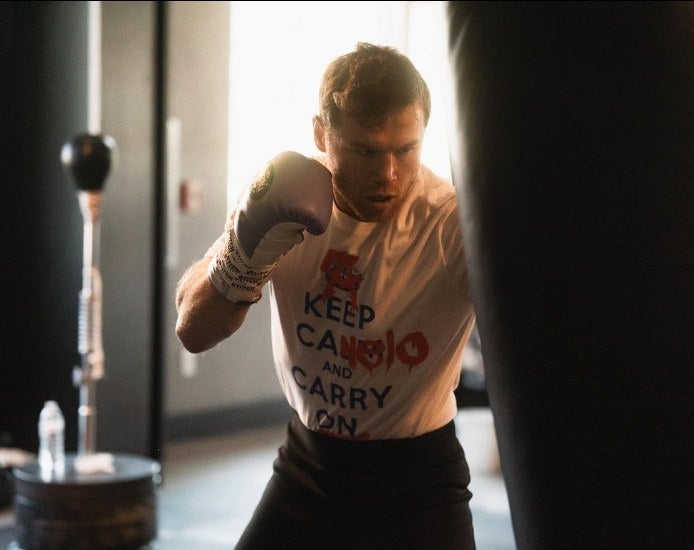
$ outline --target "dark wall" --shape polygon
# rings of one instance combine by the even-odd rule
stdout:
[[[2,98],[0,105],[0,153],[2,165],[0,192],[1,246],[0,296],[1,312],[0,431],[10,432],[15,446],[35,451],[37,446],[36,422],[43,402],[48,399],[58,400],[66,416],[66,443],[69,449],[76,446],[76,416],[78,395],[71,381],[71,370],[77,362],[77,312],[82,256],[82,222],[74,190],[64,175],[60,161],[60,149],[64,142],[87,127],[87,2],[2,2],[0,6],[2,51],[0,79]]]
[[[80,360],[77,349],[78,296],[81,286],[83,224],[74,186],[65,175],[60,160],[61,145],[76,135],[87,131],[88,2],[1,2],[0,9],[0,150],[2,182],[0,186],[0,254],[3,264],[0,276],[0,431],[12,436],[12,445],[35,452],[38,446],[36,424],[44,400],[57,399],[66,417],[66,450],[73,453],[77,447],[77,411],[80,391],[72,385],[72,369]],[[154,123],[155,19],[153,2],[103,2],[103,132],[112,135],[118,144],[117,159],[103,191],[100,268],[103,280],[103,331],[106,377],[97,383],[97,449],[101,451],[149,454],[152,448],[153,365],[155,289],[155,156]],[[127,9],[139,12],[126,24]]]

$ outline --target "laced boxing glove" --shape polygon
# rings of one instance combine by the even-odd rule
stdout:
[[[303,230],[317,236],[326,230],[331,216],[333,199],[331,173],[319,162],[294,152],[288,151],[275,156],[256,177],[251,185],[240,198],[237,207],[227,223],[224,232],[211,249],[212,258],[208,268],[208,278],[215,288],[230,301],[240,303],[254,303],[261,299],[263,288],[281,258],[295,245],[304,240]]]

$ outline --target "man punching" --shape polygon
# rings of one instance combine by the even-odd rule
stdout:
[[[233,334],[242,324],[248,310],[266,291],[271,301],[273,350],[278,380],[294,414],[265,492],[237,547],[241,549],[296,548],[383,548],[474,549],[467,462],[455,432],[456,399],[453,393],[458,384],[463,349],[474,323],[454,187],[419,162],[431,105],[427,85],[409,59],[392,48],[360,43],[355,50],[334,60],[325,71],[319,95],[319,112],[313,119],[314,141],[322,155],[314,159],[286,151],[271,159],[239,201],[224,230],[207,254],[184,274],[177,291],[177,335],[190,352],[203,352]]]

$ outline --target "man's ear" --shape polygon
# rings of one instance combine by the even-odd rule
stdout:
[[[325,140],[325,130],[322,122],[319,116],[313,116],[313,125],[314,141],[317,148],[321,153],[326,153]]]

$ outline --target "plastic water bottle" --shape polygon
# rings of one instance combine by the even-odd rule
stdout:
[[[45,402],[44,406],[40,413],[38,422],[39,444],[39,452],[38,459],[39,465],[42,471],[55,471],[59,472],[63,470],[65,465],[64,439],[65,435],[65,421],[61,409],[56,401],[51,400]]]

